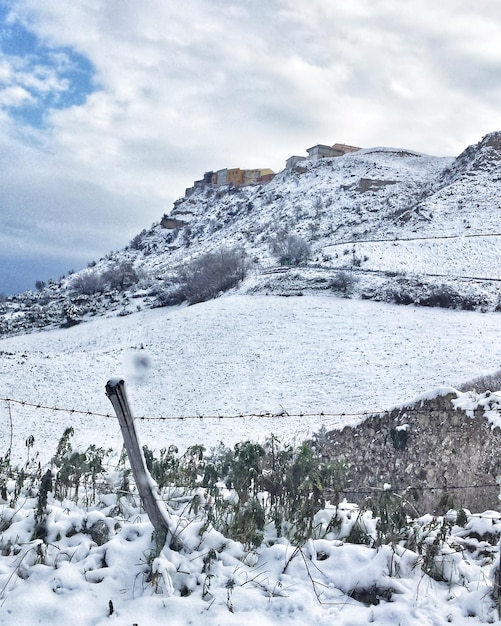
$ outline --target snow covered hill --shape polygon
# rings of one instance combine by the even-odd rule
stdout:
[[[125,314],[171,301],[170,294],[179,277],[180,269],[205,253],[239,249],[246,256],[247,277],[239,288],[242,293],[272,293],[290,295],[299,293],[341,291],[346,295],[368,299],[482,310],[500,309],[501,259],[500,233],[501,161],[501,132],[494,132],[454,159],[433,157],[401,149],[371,148],[339,157],[304,161],[278,174],[271,182],[240,187],[203,184],[186,197],[180,199],[161,221],[136,236],[125,249],[113,253],[79,273],[40,286],[40,290],[6,299],[0,305],[0,333],[7,334],[62,323],[71,324],[93,315],[106,313]],[[310,252],[293,267],[280,267],[274,249],[291,235],[307,246]]]
[[[311,245],[312,253],[307,265],[331,274],[340,268],[355,273],[360,283],[356,292],[364,296],[385,299],[391,289],[398,290],[403,280],[424,292],[429,286],[446,284],[464,296],[473,296],[477,305],[492,306],[498,304],[501,271],[499,237],[501,162],[501,133],[493,133],[455,159],[437,158],[402,150],[383,148],[367,149],[341,157],[301,162],[295,169],[282,172],[268,185],[223,191],[210,186],[196,190],[193,195],[176,204],[170,216],[186,222],[173,240],[168,258],[175,259],[188,241],[190,254],[200,246],[211,249],[237,244],[249,251],[256,261],[257,271],[276,262],[270,252],[270,244],[283,232],[294,232]],[[307,272],[296,270],[302,277],[303,288],[314,287]],[[162,249],[161,241],[145,238],[145,246]],[[161,237],[174,237],[166,233],[157,233]]]

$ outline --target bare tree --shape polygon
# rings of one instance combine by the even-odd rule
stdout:
[[[122,261],[117,263],[112,267],[103,273],[103,278],[110,289],[117,289],[121,291],[132,286],[138,282],[139,278],[137,273],[131,262],[126,261]]]
[[[233,249],[222,249],[218,251],[204,254],[194,259],[182,267],[179,274],[180,287],[185,300],[192,304],[205,301],[214,298],[221,293],[235,286],[245,278],[247,265],[244,251],[238,247]]]
[[[70,286],[71,290],[80,295],[92,295],[104,291],[105,287],[105,282],[103,279],[102,275],[95,271],[86,271],[79,274],[72,278]]]
[[[281,265],[286,265],[297,266],[307,261],[311,253],[311,248],[308,242],[299,236],[293,233],[279,233],[276,238],[271,247],[272,254],[276,257]]]

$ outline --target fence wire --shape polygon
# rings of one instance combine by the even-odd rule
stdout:
[[[344,411],[342,412],[322,411],[312,412],[290,412],[286,410],[282,410],[278,412],[271,412],[267,411],[259,412],[240,413],[232,415],[217,414],[209,415],[198,414],[194,415],[164,416],[134,416],[134,420],[149,421],[164,421],[171,420],[175,421],[192,420],[203,420],[212,419],[216,420],[231,419],[295,417],[367,417],[371,415],[386,413],[386,410],[382,410],[351,412]],[[87,410],[83,410],[46,405],[10,398],[0,398],[0,401],[7,403],[9,407],[12,403],[38,410],[45,410],[70,414],[75,414],[105,418],[116,419],[116,416],[110,413],[104,413]]]
[[[138,416],[133,416],[134,420],[145,421],[173,421],[196,420],[215,420],[261,418],[303,418],[324,417],[328,418],[359,417],[372,417],[397,412],[403,415],[409,409],[405,407],[397,407],[399,408],[380,409],[357,411],[335,411],[323,410],[312,412],[294,412],[283,409],[277,412],[264,411],[260,412],[242,412],[230,415],[220,414],[205,414],[198,413],[194,415],[148,416],[144,415]],[[12,418],[10,407],[11,403],[37,410],[43,410],[112,419],[117,419],[113,413],[104,413],[87,410],[60,407],[10,398],[0,398],[0,402],[4,402],[8,405],[11,422]],[[428,414],[433,412],[429,409],[418,409],[412,408],[412,414]]]
[[[293,413],[283,410],[277,413],[268,412],[256,413],[241,413],[234,415],[203,415],[167,416],[148,417],[144,416],[135,417],[134,420],[149,421],[161,421],[165,420],[180,421],[193,419],[200,420],[213,419],[217,420],[232,419],[263,418],[310,417],[373,417],[396,412],[405,414],[408,408],[403,407],[383,410],[352,412],[332,412],[326,411]],[[10,398],[0,398],[0,401],[7,404],[9,417],[10,431],[10,448],[12,447],[13,431],[13,422],[11,404],[16,404],[36,410],[63,412],[70,415],[74,414],[112,419],[117,419],[115,415],[85,410],[46,405]],[[501,483],[488,483],[465,485],[451,485],[443,486],[421,485],[415,486],[411,485],[394,487],[391,492],[400,492],[415,489],[421,491],[443,491],[497,488],[501,490]],[[347,494],[373,495],[383,490],[381,487],[369,486],[365,488],[344,488],[339,493]],[[412,413],[431,414],[433,410],[427,409],[420,410],[413,409]],[[474,517],[482,517],[480,514]]]

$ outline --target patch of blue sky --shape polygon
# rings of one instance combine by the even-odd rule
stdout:
[[[12,118],[20,123],[40,128],[45,124],[47,111],[54,109],[61,109],[83,104],[87,96],[96,89],[93,79],[95,73],[94,68],[86,57],[68,47],[56,48],[48,46],[19,22],[12,21],[5,6],[0,1],[0,55],[10,68],[7,78],[0,78],[0,91],[7,90],[18,97],[5,98],[0,104]]]

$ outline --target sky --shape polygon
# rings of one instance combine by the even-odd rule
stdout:
[[[185,0],[181,5],[163,0],[71,0],[0,0],[0,293],[13,293],[34,287],[35,281],[59,277],[126,245],[134,235],[158,220],[203,172],[228,167],[284,169],[286,159],[314,145],[340,142],[363,147],[386,146],[407,148],[439,156],[454,156],[489,132],[501,129],[501,3],[497,0],[417,0],[411,4],[393,0],[251,0]]]

